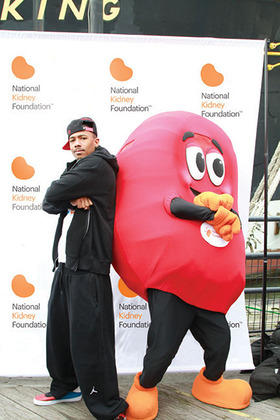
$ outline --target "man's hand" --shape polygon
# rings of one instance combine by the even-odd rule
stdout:
[[[90,206],[93,205],[93,204],[90,198],[88,197],[81,197],[79,198],[74,200],[70,202],[73,206],[75,206],[80,209],[89,210]]]

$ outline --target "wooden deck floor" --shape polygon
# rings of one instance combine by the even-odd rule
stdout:
[[[194,398],[191,394],[191,385],[197,373],[167,373],[162,381],[158,386],[159,394],[159,412],[156,420],[226,420],[230,419],[235,420],[272,420],[280,419],[280,398],[271,399],[257,403],[252,400],[250,406],[243,410],[239,411],[223,409],[202,403]],[[48,391],[50,382],[49,378],[14,378],[0,377],[0,419],[3,420],[81,420],[94,419],[87,409],[83,401],[77,403],[67,404],[58,404],[53,406],[43,407],[38,407],[33,404],[33,397],[37,394]],[[125,397],[131,385],[133,379],[133,375],[119,375],[119,385],[121,396]],[[249,381],[249,374],[241,374],[238,372],[226,372],[224,378],[240,378]]]

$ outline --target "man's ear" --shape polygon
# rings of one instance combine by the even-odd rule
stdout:
[[[94,140],[95,147],[98,147],[99,143],[99,139],[97,136]]]

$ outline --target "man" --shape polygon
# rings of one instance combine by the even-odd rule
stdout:
[[[60,214],[54,240],[53,257],[55,273],[48,305],[47,344],[47,365],[52,381],[49,393],[39,395],[34,398],[35,405],[48,405],[63,402],[72,402],[79,401],[82,395],[90,412],[99,420],[125,419],[127,404],[119,395],[115,362],[114,323],[111,285],[109,273],[112,256],[112,246],[115,204],[115,190],[118,167],[116,157],[100,146],[95,122],[89,118],[81,118],[72,121],[67,128],[68,140],[63,149],[71,151],[75,158],[67,167],[60,179],[53,181],[46,193],[43,203],[43,209],[50,214]],[[79,385],[81,392],[76,389]]]

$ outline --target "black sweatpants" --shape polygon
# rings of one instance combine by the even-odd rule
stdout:
[[[154,289],[148,289],[148,300],[151,318],[151,324],[148,333],[148,346],[144,360],[144,364],[142,374],[140,378],[140,384],[147,389],[156,386],[161,380],[168,367],[171,363],[177,352],[188,330],[190,330],[195,339],[199,342],[204,351],[204,358],[206,369],[204,374],[207,379],[217,381],[224,372],[230,345],[230,330],[224,314],[216,312],[207,311],[188,304],[173,294]]]
[[[127,404],[119,395],[115,359],[115,347],[114,324],[111,284],[109,276],[80,271],[75,272],[65,268],[64,264],[59,264],[55,273],[49,300],[47,330],[47,366],[52,379],[51,388],[52,394],[58,398],[80,386],[84,400],[90,412],[99,420],[111,420],[126,409]]]

